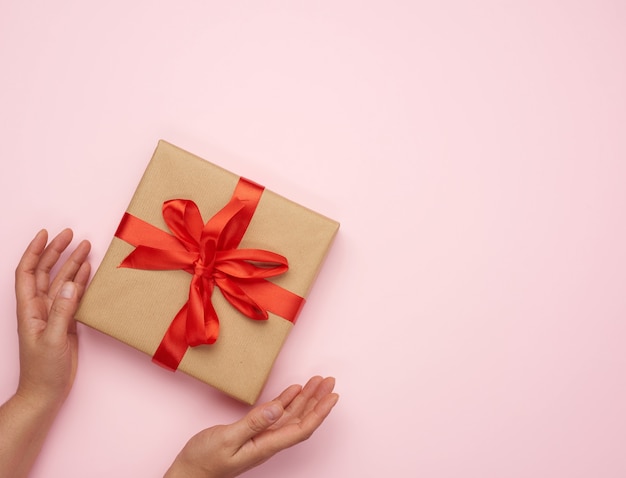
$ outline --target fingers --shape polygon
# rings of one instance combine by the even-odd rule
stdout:
[[[74,331],[74,315],[78,307],[79,297],[77,285],[73,282],[69,281],[63,284],[53,302],[49,313],[48,322],[45,333],[52,340],[65,337],[69,330]]]
[[[16,296],[19,303],[32,298],[37,294],[35,274],[40,257],[44,250],[47,242],[48,232],[44,229],[38,232],[25,251],[16,269],[15,279]]]
[[[291,403],[298,395],[302,390],[302,386],[296,384],[290,386],[282,392],[279,396],[274,399],[278,401],[282,404],[283,408],[287,408]]]
[[[231,425],[231,439],[236,443],[238,447],[253,437],[285,418],[284,413],[285,409],[290,406],[294,400],[299,398],[303,391],[302,386],[296,384],[288,387],[274,400],[253,409],[241,420]],[[314,384],[323,382],[322,377],[315,377],[312,383]],[[309,395],[313,395],[312,385],[307,384],[309,387]]]
[[[46,230],[39,231],[27,248],[16,270],[16,295],[19,302],[33,298],[39,293],[47,293],[50,299],[54,300],[62,284],[68,281],[77,282],[80,298],[90,274],[89,265],[85,262],[92,246],[88,241],[82,241],[71,254],[67,261],[63,264],[54,280],[50,284],[50,271],[56,264],[59,258],[71,242],[73,234],[70,229],[65,229],[60,233],[46,246],[48,235]]]
[[[50,272],[64,251],[71,242],[73,235],[72,229],[64,229],[51,241],[40,256],[39,261],[36,268],[35,275],[37,291],[44,293],[48,293],[50,282]]]
[[[87,240],[82,240],[61,267],[58,273],[50,285],[48,295],[52,300],[56,296],[62,284],[68,281],[72,281],[76,282],[80,289],[83,289],[89,276],[90,269],[85,269],[86,260],[92,246]],[[79,290],[79,299],[82,295],[82,290]],[[81,273],[78,278],[79,270]]]
[[[339,395],[335,393],[329,393],[321,398],[315,405],[312,410],[305,415],[299,424],[300,432],[300,437],[303,439],[310,437],[313,432],[318,428],[330,413],[332,409],[336,404],[339,398]]]
[[[74,278],[74,282],[77,288],[77,302],[79,303],[85,291],[87,282],[90,276],[91,270],[91,265],[87,262],[83,262],[76,274]],[[71,319],[68,329],[68,333],[72,334],[76,334],[76,321]]]
[[[91,273],[91,267],[89,262],[83,262],[81,265],[74,278],[74,282],[78,285],[78,294],[79,300],[81,299],[86,287],[86,285]]]
[[[309,412],[322,397],[329,393],[334,389],[335,381],[333,377],[324,378],[320,376],[314,376],[307,382],[301,391],[291,402],[287,407],[285,416],[283,420],[287,420],[293,417],[300,417]]]
[[[292,446],[309,438],[324,421],[338,401],[339,395],[332,392],[335,382],[334,378],[313,377],[288,407],[280,420],[267,432],[255,438],[258,451],[262,449],[267,457],[279,451]]]
[[[318,402],[328,395],[334,390],[335,384],[335,377],[326,377],[321,382],[317,382],[315,388],[311,387],[310,392],[309,398],[304,408],[304,414],[308,413],[311,409],[315,407]]]
[[[250,439],[267,429],[279,419],[284,414],[284,408],[279,400],[275,400],[254,408],[242,419],[228,426],[228,443],[232,444],[235,449],[239,448]]]

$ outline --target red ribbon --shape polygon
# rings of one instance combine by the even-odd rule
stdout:
[[[287,272],[288,262],[284,256],[266,250],[237,248],[253,216],[264,188],[241,177],[229,202],[204,225],[198,206],[193,201],[181,199],[166,201],[162,207],[163,218],[173,235],[125,212],[115,236],[137,247],[124,260],[119,267],[149,270],[184,270],[192,274],[188,300],[174,318],[153,357],[153,361],[171,370],[176,370],[188,347],[215,343],[219,333],[219,320],[211,301],[214,286],[218,287],[228,302],[244,315],[255,320],[267,320],[269,311],[294,323],[304,302],[303,298],[265,279]]]

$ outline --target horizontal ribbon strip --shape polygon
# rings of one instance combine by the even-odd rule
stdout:
[[[241,313],[254,320],[267,320],[268,311],[294,323],[304,302],[303,298],[267,280],[288,271],[288,262],[284,256],[266,250],[237,248],[243,237],[254,214],[264,188],[244,178],[240,178],[230,201],[205,224],[197,205],[191,200],[175,199],[164,202],[162,210],[163,217],[172,235],[130,214],[125,213],[114,235],[136,247],[123,261],[119,267],[149,270],[185,270],[192,275],[188,300],[173,319],[153,357],[153,361],[171,370],[176,370],[188,347],[215,343],[219,334],[219,319],[211,301],[213,290],[217,286],[226,300]]]

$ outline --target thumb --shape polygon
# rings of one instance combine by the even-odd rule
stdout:
[[[279,419],[284,414],[284,409],[280,402],[276,401],[272,401],[252,409],[245,417],[231,425],[233,434],[237,441],[242,444],[267,429]]]
[[[63,337],[67,335],[70,325],[74,319],[74,315],[78,306],[77,288],[75,283],[68,281],[63,284],[53,302],[50,311],[46,331],[51,337],[56,338]]]

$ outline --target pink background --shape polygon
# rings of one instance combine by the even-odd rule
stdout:
[[[626,305],[626,3],[618,1],[238,1],[4,1],[0,7],[0,196],[2,224],[0,354],[0,401],[14,392],[18,374],[12,273],[26,244],[41,226],[55,233],[67,225],[93,242],[92,264],[97,267],[159,137],[200,155],[214,146],[234,154],[233,163],[222,165],[341,222],[343,226],[297,325],[282,352],[261,399],[270,399],[286,386],[317,373],[336,376],[340,402],[328,421],[309,441],[278,456],[246,476],[255,477],[626,477],[626,355],[624,349]],[[72,394],[54,427],[32,477],[160,476],[188,438],[202,428],[238,419],[248,409],[183,374],[170,374],[151,364],[148,357],[81,325],[80,368]]]

